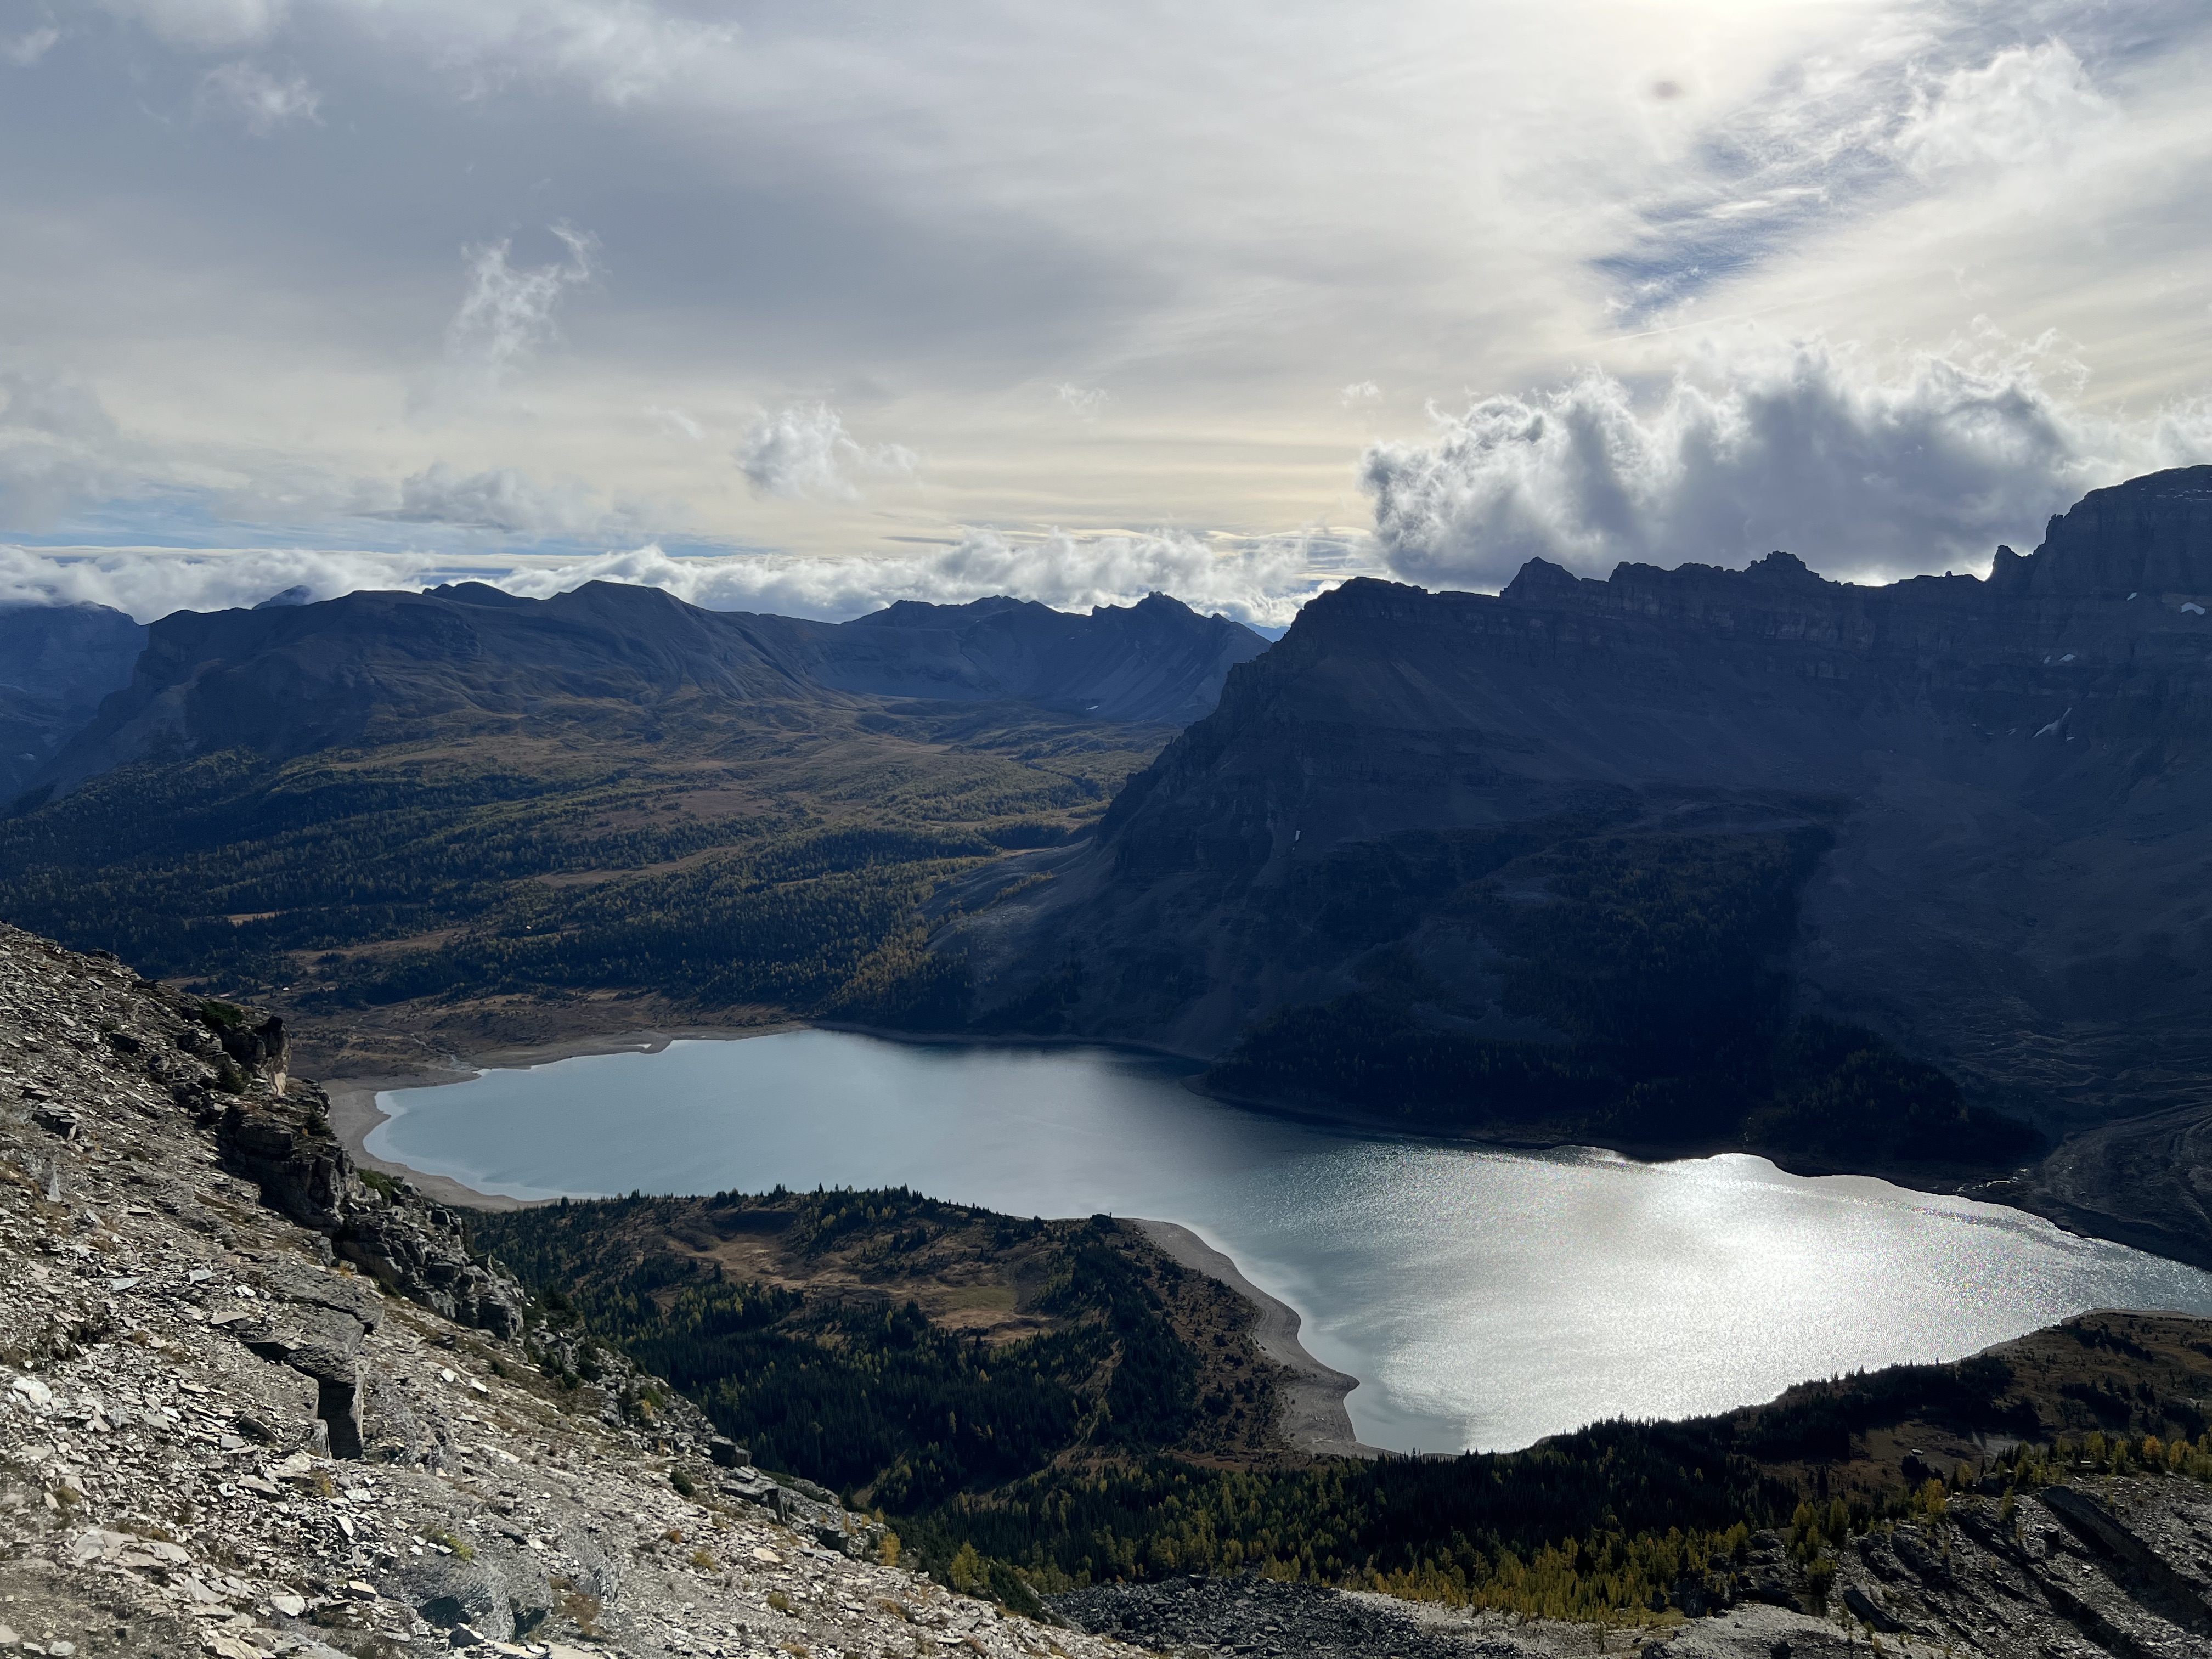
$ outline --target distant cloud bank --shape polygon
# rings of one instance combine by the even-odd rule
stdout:
[[[1689,365],[1658,393],[1639,400],[1624,382],[1595,371],[1528,394],[1482,397],[1460,413],[1436,412],[1433,436],[1370,446],[1362,464],[1382,562],[1423,586],[1496,588],[1533,556],[1601,576],[1620,561],[1737,564],[1782,547],[1830,575],[1876,579],[1927,568],[1985,567],[1998,540],[2034,546],[2046,518],[2089,489],[2146,471],[2212,459],[2212,402],[2199,399],[2136,421],[2091,414],[2061,393],[2072,368],[2047,350],[1992,339],[1984,349],[1921,355],[1887,373],[1818,341]]]
[[[657,544],[572,560],[456,561],[431,556],[305,550],[53,551],[0,545],[0,605],[100,603],[147,621],[180,609],[209,610],[251,605],[297,586],[318,600],[368,588],[416,589],[449,580],[483,580],[521,596],[542,598],[597,580],[655,586],[701,607],[842,620],[905,599],[950,604],[1005,593],[1071,611],[1133,603],[1157,591],[1264,629],[1286,626],[1300,605],[1337,579],[1319,566],[1346,562],[1342,544],[1291,535],[1224,545],[1178,533],[1014,539],[989,530],[971,530],[950,544],[922,553],[842,558],[765,556],[673,557]]]

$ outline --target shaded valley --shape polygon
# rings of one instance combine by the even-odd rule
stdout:
[[[599,584],[541,604],[473,586],[162,620],[137,672],[0,823],[0,910],[77,943],[120,951],[164,976],[219,979],[280,1000],[319,1060],[377,1070],[419,1060],[427,1043],[461,1048],[687,1019],[738,1024],[828,1012],[868,1018],[918,947],[917,905],[943,878],[1016,848],[1077,836],[1261,638],[1164,599],[1082,618],[1004,600],[960,607],[902,606],[843,627],[699,611],[655,591]]]

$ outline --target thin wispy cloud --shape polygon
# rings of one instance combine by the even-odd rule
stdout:
[[[602,533],[624,517],[590,490],[572,482],[545,483],[514,468],[498,468],[465,474],[441,462],[402,480],[398,505],[374,514],[404,523],[434,524],[509,535],[578,537]]]
[[[565,259],[520,268],[510,261],[511,240],[478,244],[463,250],[466,282],[464,296],[445,333],[448,362],[493,387],[503,383],[520,365],[556,337],[557,311],[567,293],[592,280],[598,239],[566,223],[556,222],[547,228],[568,250]]]
[[[1083,386],[1071,382],[1060,382],[1054,387],[1055,394],[1061,404],[1078,416],[1086,419],[1095,418],[1110,400],[1110,394],[1103,388]]]
[[[190,50],[216,51],[258,43],[273,35],[287,20],[291,9],[288,0],[98,0],[99,8],[116,18],[141,26],[161,40]]]
[[[62,38],[59,29],[48,26],[31,29],[17,35],[0,36],[0,61],[17,68],[33,67]]]
[[[642,411],[647,417],[695,442],[703,441],[708,435],[704,426],[683,410],[649,405]]]
[[[142,481],[135,456],[91,387],[76,377],[17,370],[0,372],[0,527],[19,531],[43,529],[68,513],[98,499],[128,492]]]
[[[247,60],[237,60],[211,69],[202,80],[196,106],[204,117],[234,120],[252,136],[264,138],[288,124],[318,120],[321,95],[301,76],[279,76]]]

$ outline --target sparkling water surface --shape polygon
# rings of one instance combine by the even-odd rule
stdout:
[[[1321,1360],[1363,1379],[1346,1403],[1362,1438],[1395,1449],[1508,1449],[1602,1417],[1683,1417],[1758,1401],[1802,1379],[1895,1363],[1954,1358],[2093,1306],[2212,1311],[2212,1275],[2114,1244],[2079,1239],[2023,1212],[1855,1177],[1797,1178],[1741,1154],[1649,1165],[1587,1148],[1529,1154],[1333,1131],[1206,1101],[1182,1085],[1188,1067],[1108,1048],[904,1043],[813,1030],[582,1057],[378,1096],[387,1120],[366,1141],[372,1155],[514,1197],[903,1185],[933,1196],[1027,1216],[1109,1213],[1179,1221],[1234,1258],[1251,1280],[1300,1311],[1303,1343]]]

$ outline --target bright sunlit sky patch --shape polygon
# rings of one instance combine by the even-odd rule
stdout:
[[[0,0],[0,598],[100,599],[140,613],[478,572],[541,592],[599,574],[659,582],[712,605],[848,616],[888,600],[1012,591],[1073,606],[1166,591],[1264,623],[1350,568],[1487,589],[1536,552],[1600,575],[1621,557],[1737,563],[1779,545],[1837,576],[1984,567],[1998,539],[2027,548],[2083,489],[2212,455],[2211,12],[2197,3],[1642,3],[1091,4],[650,3],[648,0]]]

